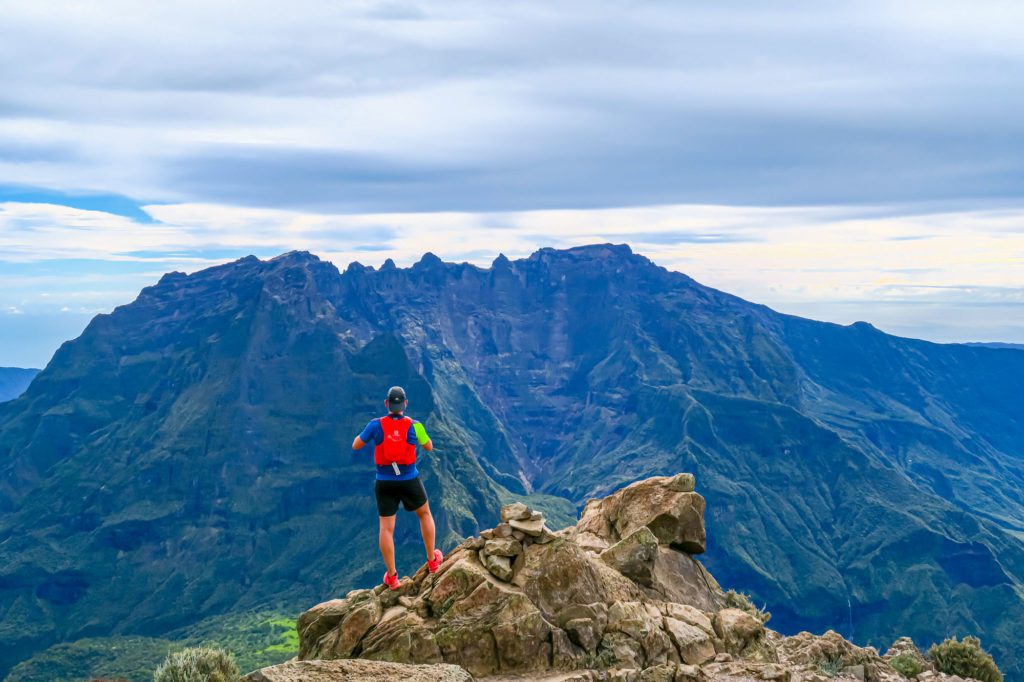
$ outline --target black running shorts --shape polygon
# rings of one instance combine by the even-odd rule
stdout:
[[[421,507],[428,501],[425,489],[418,476],[412,479],[395,481],[389,480],[375,480],[375,495],[379,516],[386,517],[396,515],[400,501],[406,511],[412,511]]]

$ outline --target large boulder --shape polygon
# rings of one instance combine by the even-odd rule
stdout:
[[[658,553],[658,541],[651,530],[645,526],[636,530],[628,536],[600,554],[601,559],[625,576],[644,587],[651,587],[653,582],[654,566]]]
[[[574,532],[598,537],[610,544],[614,544],[640,528],[647,526],[657,538],[659,543],[690,554],[700,554],[706,551],[706,539],[704,522],[705,500],[692,489],[692,475],[682,474],[675,477],[656,477],[637,482],[605,498],[588,502]]]
[[[749,612],[735,608],[726,608],[717,613],[713,622],[715,631],[724,643],[726,650],[734,654],[741,654],[748,648],[758,642],[765,632],[764,623]]]

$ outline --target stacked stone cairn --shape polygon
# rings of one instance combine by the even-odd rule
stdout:
[[[463,545],[466,549],[477,550],[480,563],[495,577],[505,582],[511,582],[515,574],[523,565],[525,558],[525,550],[533,543],[545,544],[551,542],[556,536],[547,528],[543,514],[530,508],[520,501],[503,507],[501,511],[501,523],[493,529],[482,531],[479,537],[470,538]]]

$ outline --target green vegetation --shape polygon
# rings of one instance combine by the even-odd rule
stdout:
[[[219,649],[203,647],[185,649],[171,654],[156,670],[153,677],[153,682],[236,682],[240,679],[239,670],[231,654]]]
[[[817,660],[817,670],[826,676],[831,678],[837,676],[841,673],[845,666],[844,659],[840,656],[823,656]]]
[[[240,670],[247,672],[288,660],[298,652],[298,640],[294,619],[275,611],[260,611],[217,616],[180,630],[174,631],[164,638],[126,637],[91,638],[53,646],[14,667],[4,682],[81,682],[83,677],[121,679],[131,682],[150,682],[156,668],[170,654],[191,647],[219,648],[231,654]]]
[[[904,653],[894,657],[889,661],[889,665],[899,673],[908,678],[912,678],[923,672],[924,667],[918,658],[912,654],[908,653]]]
[[[745,611],[761,621],[763,623],[767,623],[771,618],[771,613],[762,608],[758,608],[752,601],[749,595],[732,589],[725,593],[724,605],[729,608],[736,608]]]
[[[991,655],[981,648],[981,642],[977,637],[966,636],[961,642],[954,637],[946,640],[940,644],[934,645],[930,648],[928,654],[939,671],[948,674],[971,678],[984,682],[1002,682],[1003,676]]]
[[[85,677],[120,679],[141,682],[150,680],[154,669],[168,654],[182,647],[164,639],[140,637],[110,637],[85,639],[70,643],[57,644],[14,667],[6,677],[4,682],[79,682]]]
[[[170,637],[190,646],[209,646],[221,648],[233,654],[240,669],[246,672],[282,662],[294,656],[298,650],[298,637],[295,627],[295,619],[276,611],[257,611],[212,617],[190,627],[170,633]]]

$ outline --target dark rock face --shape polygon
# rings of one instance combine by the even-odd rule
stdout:
[[[1019,670],[1024,516],[1024,352],[959,345],[945,346],[891,337],[867,325],[844,327],[789,317],[708,288],[615,245],[543,251],[521,260],[499,259],[489,270],[427,258],[409,269],[349,267],[344,273],[308,254],[293,253],[265,262],[252,257],[187,276],[172,272],[125,307],[95,318],[80,338],[64,345],[21,397],[0,406],[0,670],[52,641],[102,633],[157,634],[207,615],[275,602],[297,605],[378,580],[368,456],[349,456],[351,437],[378,411],[384,389],[399,383],[410,393],[410,414],[426,422],[439,449],[422,466],[445,547],[495,524],[501,501],[525,493],[550,495],[549,526],[586,502],[647,476],[694,470],[711,505],[705,520],[712,539],[678,536],[680,548],[707,547],[702,559],[719,578],[769,605],[781,630],[840,628],[858,642],[884,646],[903,633],[927,643],[966,630],[982,635],[1005,670]],[[412,561],[421,553],[414,524],[399,522],[399,560]],[[604,551],[629,536],[577,537],[576,544]],[[675,531],[654,525],[659,540]]]

